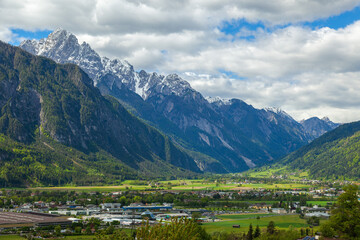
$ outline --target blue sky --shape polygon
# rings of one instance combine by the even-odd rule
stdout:
[[[250,41],[255,40],[256,36],[256,32],[260,30],[264,32],[270,33],[275,30],[288,27],[292,25],[308,27],[312,29],[317,29],[325,27],[328,27],[332,29],[336,29],[343,28],[351,24],[360,19],[360,7],[356,7],[351,10],[343,12],[341,14],[324,18],[320,18],[313,21],[308,21],[300,22],[292,24],[288,23],[284,24],[276,25],[267,24],[261,21],[251,22],[248,21],[244,18],[238,19],[234,19],[227,21],[222,22],[218,28],[222,32],[227,35],[233,36],[235,38],[248,40]],[[245,32],[249,33],[244,35],[239,35],[241,32],[241,30],[249,30]]]
[[[328,28],[336,29],[343,28],[351,24],[360,19],[360,7],[356,7],[350,11],[346,11],[338,15],[329,17],[324,19],[320,19],[310,22],[305,22],[304,25],[307,26],[311,27],[313,29],[325,27],[330,27]]]
[[[53,31],[51,30],[44,30],[32,31],[28,31],[21,29],[11,29],[11,31],[14,35],[16,37],[11,40],[8,42],[14,45],[19,45],[22,39],[35,39],[39,40],[40,39],[45,38]]]

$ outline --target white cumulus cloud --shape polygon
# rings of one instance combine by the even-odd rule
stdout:
[[[327,115],[337,122],[360,120],[359,109],[360,99],[357,95],[360,78],[360,22],[356,22],[342,29],[335,30],[328,28],[312,29],[302,26],[304,22],[335,16],[359,6],[359,0],[277,0],[271,1],[249,0],[90,0],[0,0],[0,39],[8,42],[20,38],[10,31],[15,28],[33,31],[62,27],[74,33],[82,41],[86,41],[101,55],[126,59],[136,68],[165,73],[177,72],[190,82],[193,87],[205,95],[240,98],[257,107],[275,106],[283,108],[298,119],[314,115],[321,116]],[[242,26],[235,38],[225,34],[219,30],[226,22],[235,22],[239,20],[254,23],[260,22],[272,31],[267,31],[261,28],[253,30]],[[248,41],[238,37],[254,35],[254,40]],[[223,72],[232,72],[231,78]]]

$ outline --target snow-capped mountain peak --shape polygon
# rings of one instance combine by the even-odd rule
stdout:
[[[288,119],[292,121],[293,121],[293,118],[287,113],[281,109],[276,107],[268,107],[263,109],[265,110],[265,111],[269,113],[274,113],[286,119]]]
[[[20,47],[29,52],[36,55],[41,55],[52,59],[60,63],[74,63],[81,67],[93,80],[95,85],[99,84],[104,76],[111,75],[113,80],[112,86],[117,80],[119,85],[123,84],[131,90],[135,92],[145,99],[154,92],[166,95],[174,94],[177,95],[183,95],[188,89],[192,89],[189,83],[181,78],[176,74],[171,74],[167,76],[160,75],[156,73],[148,73],[145,71],[136,72],[131,64],[125,60],[115,59],[110,59],[106,57],[102,57],[95,51],[91,47],[88,43],[84,42],[80,45],[75,35],[63,29],[58,28],[47,37],[38,41],[34,40],[26,40],[21,43]]]
[[[167,88],[166,91],[163,87],[162,93],[167,94],[169,94],[174,93],[178,95],[182,95],[187,89],[191,89],[191,88],[190,84],[186,81],[184,80],[176,74],[171,74],[162,79],[161,84],[162,85],[166,88]]]
[[[218,96],[214,97],[213,97],[208,96],[204,98],[211,104],[214,103],[218,105],[230,105],[232,99],[228,98],[222,98]]]
[[[65,30],[61,28],[57,28],[55,31],[49,34],[48,38],[45,38],[47,42],[51,42],[55,43],[60,41],[58,40],[66,41],[66,39],[72,38],[76,40],[77,42],[77,40],[76,36],[66,30]]]
[[[96,81],[96,76],[98,72],[103,70],[100,56],[85,42],[80,45],[76,36],[69,32],[63,29],[59,28],[53,32],[46,38],[42,39],[38,41],[34,40],[29,40],[23,41],[20,45],[20,47],[29,52],[36,55],[41,55],[52,59],[60,63],[73,63],[79,65],[82,69],[86,71],[93,80]]]

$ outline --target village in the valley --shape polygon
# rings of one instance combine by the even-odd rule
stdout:
[[[220,231],[246,231],[250,224],[265,227],[271,221],[279,223],[278,229],[287,228],[292,226],[307,231],[315,231],[321,221],[326,221],[330,216],[330,211],[338,196],[343,193],[342,186],[348,182],[324,182],[317,180],[286,181],[278,177],[273,177],[271,182],[265,183],[261,180],[251,180],[245,179],[241,181],[227,180],[217,180],[212,182],[201,180],[164,181],[141,183],[137,182],[113,188],[105,187],[61,188],[37,188],[26,190],[2,189],[0,199],[0,233],[25,235],[34,231],[42,231],[50,234],[55,231],[55,226],[60,234],[93,234],[100,230],[114,231],[116,229],[124,229],[124,231],[133,231],[146,222],[151,225],[158,223],[165,224],[175,218],[184,218],[193,219],[203,226],[208,232],[213,233]]]

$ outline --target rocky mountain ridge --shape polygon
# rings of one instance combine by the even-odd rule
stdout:
[[[109,82],[109,86],[116,84],[122,84],[139,95],[144,99],[148,98],[153,92],[169,95],[169,94],[182,95],[187,89],[192,89],[189,83],[185,81],[175,74],[171,74],[166,76],[160,75],[156,73],[148,73],[143,70],[139,72],[135,71],[133,66],[125,60],[114,59],[112,60],[106,57],[102,57],[97,53],[85,41],[80,45],[76,36],[65,30],[59,28],[53,32],[47,37],[38,41],[34,40],[25,40],[20,45],[21,48],[35,55],[39,55],[47,57],[54,60],[59,63],[73,63],[81,67],[93,80],[96,86],[103,77],[109,74],[117,77],[117,81]]]
[[[187,149],[192,153],[196,152],[198,166],[202,166],[202,170],[207,171],[228,172],[241,171],[276,159],[306,144],[315,138],[309,132],[305,131],[304,127],[284,112],[278,109],[256,109],[242,101],[238,99],[205,98],[190,86],[190,84],[175,74],[165,76],[154,73],[148,73],[143,70],[137,72],[131,64],[126,61],[117,59],[111,60],[98,54],[86,43],[79,44],[76,37],[63,29],[59,29],[50,34],[48,38],[39,41],[27,40],[21,43],[20,47],[31,53],[51,58],[60,63],[74,63],[80,66],[92,79],[103,95],[110,95],[116,98],[136,115],[167,134],[180,145]]]
[[[320,137],[320,136],[329,131],[339,126],[340,126],[340,124],[332,122],[328,117],[324,117],[320,119],[317,117],[313,117],[308,119],[300,121],[306,132],[310,134],[316,138]]]
[[[127,176],[126,171],[138,177],[151,176],[156,177],[164,175],[173,176],[201,172],[195,159],[189,155],[185,151],[166,136],[129,113],[116,99],[110,96],[103,96],[88,75],[79,66],[72,64],[58,64],[52,60],[41,56],[35,56],[19,48],[0,42],[0,160],[0,167],[5,171],[0,177],[0,182],[9,181],[8,174],[12,171],[18,171],[26,169],[30,165],[52,172],[51,168],[56,168],[70,179],[80,171],[87,175],[102,176],[106,175],[122,177]],[[22,179],[22,175],[17,176],[19,183],[31,176],[31,172]],[[61,156],[61,160],[55,157],[66,148],[70,150]],[[50,149],[52,153],[44,155],[43,148]],[[19,145],[15,152],[11,146]],[[17,170],[12,169],[11,166],[19,166]],[[70,166],[63,166],[65,161]],[[68,169],[71,173],[67,173],[64,169]],[[18,161],[15,156],[21,156]],[[27,156],[28,151],[33,153]],[[107,169],[101,168],[109,165]]]

